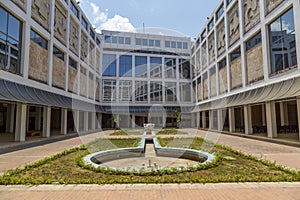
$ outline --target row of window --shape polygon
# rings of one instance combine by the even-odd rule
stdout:
[[[161,46],[161,42],[160,40],[148,39],[136,38],[136,45],[141,46],[157,47],[160,47]]]
[[[156,57],[150,57],[149,63],[150,69],[150,77],[155,78],[162,78],[163,71],[162,67],[164,61],[165,65],[165,78],[176,78],[177,68],[177,60],[174,58],[166,58]],[[117,77],[117,59],[116,55],[110,54],[103,54],[103,64],[102,62],[103,69],[103,76],[108,76]],[[133,77],[133,56],[129,55],[123,55],[119,57],[119,77]],[[135,77],[148,77],[148,72],[147,67],[148,65],[147,56],[134,56],[135,66],[134,65],[135,73]],[[178,71],[180,78],[191,79],[190,72],[190,64],[188,60],[182,59],[178,59],[178,64],[179,68]]]
[[[123,44],[130,45],[131,43],[131,39],[130,37],[116,36],[105,35],[104,37],[105,43],[121,44]]]
[[[140,102],[148,102],[149,99],[152,102],[162,102],[164,98],[166,102],[191,102],[191,87],[190,83],[179,83],[180,94],[178,96],[177,89],[177,82],[167,82],[163,84],[162,82],[158,82],[150,81],[152,82],[142,81],[135,81],[135,86],[133,90],[133,82],[124,80],[120,81],[112,80],[102,80],[102,87],[103,101],[107,102],[111,102],[116,101],[117,97],[117,90],[118,92],[118,97],[119,101],[124,102],[133,102],[131,101]]]
[[[168,48],[172,48],[176,49],[174,48],[181,49],[188,49],[188,44],[187,42],[183,42],[169,41],[165,41],[165,47]]]
[[[270,72],[271,75],[290,68],[296,68],[297,64],[296,41],[294,19],[294,14],[292,8],[272,22],[269,26],[270,50],[271,65]],[[262,42],[261,33],[257,34],[245,43],[245,48],[247,52],[249,50],[258,44]],[[239,48],[230,53],[230,60],[232,61],[240,57],[241,53],[241,49]]]

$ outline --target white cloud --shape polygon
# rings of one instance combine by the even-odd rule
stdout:
[[[119,15],[115,15],[113,18],[109,19],[99,27],[104,30],[119,31],[132,32],[136,32],[136,30],[132,24],[130,22],[128,18],[123,17]]]
[[[136,32],[136,30],[128,18],[120,16],[121,15],[116,15],[112,18],[108,18],[108,12],[107,8],[104,12],[102,11],[101,10],[99,6],[98,6],[94,3],[90,2],[89,4],[92,9],[93,23],[96,27],[97,31],[105,29],[106,30],[117,31]]]

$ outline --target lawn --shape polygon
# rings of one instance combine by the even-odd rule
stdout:
[[[164,129],[162,130],[155,134],[158,135],[186,135],[189,133],[176,129]]]
[[[13,170],[8,172],[0,178],[0,184],[4,185],[15,184],[31,184],[35,185],[40,184],[119,184],[146,183],[206,183],[229,182],[272,182],[295,181],[300,181],[300,173],[292,170],[285,169],[272,163],[255,158],[234,150],[228,147],[220,146],[215,146],[210,150],[221,155],[222,159],[216,164],[207,169],[203,170],[179,173],[175,174],[167,171],[158,175],[136,175],[132,174],[126,175],[118,175],[112,172],[96,172],[82,168],[78,164],[78,160],[89,153],[85,147],[73,149],[43,160],[31,165],[29,165],[22,169]],[[113,148],[135,147],[140,140],[110,140],[100,139],[89,144],[89,149],[98,150],[105,150]],[[158,139],[163,146],[176,147],[189,147],[195,149],[201,149],[204,140],[200,138],[188,139],[176,139],[170,138],[162,139]]]
[[[129,135],[137,136],[142,135],[144,131],[142,130],[137,130],[133,129],[135,130],[125,129],[123,130],[118,130],[110,134],[110,136],[131,136]]]

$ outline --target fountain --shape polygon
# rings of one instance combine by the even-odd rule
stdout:
[[[210,163],[215,159],[215,155],[206,152],[190,149],[176,148],[172,148],[162,147],[159,143],[153,130],[149,131],[149,129],[154,128],[153,126],[148,126],[144,129],[150,128],[147,130],[145,130],[144,134],[140,142],[138,147],[134,148],[127,148],[112,150],[104,151],[91,154],[84,157],[85,164],[93,166],[95,168],[103,168],[113,170],[128,172],[151,171],[155,171],[167,169],[174,169],[187,170],[193,167],[197,167],[198,165]],[[149,134],[151,134],[150,138]]]

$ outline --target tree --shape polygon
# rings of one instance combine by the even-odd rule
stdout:
[[[173,111],[176,117],[177,127],[179,128],[180,127],[181,117],[181,111],[178,109],[174,109]]]

